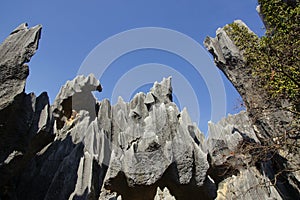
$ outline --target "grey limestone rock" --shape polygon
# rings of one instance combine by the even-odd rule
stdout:
[[[209,126],[209,132],[208,137],[206,141],[206,148],[209,153],[210,167],[210,175],[217,183],[222,180],[226,177],[236,173],[245,166],[248,166],[251,161],[251,155],[243,155],[241,148],[244,143],[249,143],[260,144],[256,136],[251,123],[246,113],[247,112],[242,111],[241,113],[234,115],[229,115],[228,117],[224,118],[216,124],[210,122],[208,128]]]
[[[1,63],[0,94],[0,199],[27,200],[43,199],[52,200],[78,199],[103,200],[154,200],[216,199],[296,199],[297,194],[296,190],[299,176],[295,173],[289,173],[287,179],[275,181],[277,170],[287,163],[297,165],[297,158],[293,164],[277,156],[267,160],[256,162],[257,151],[244,151],[245,143],[260,150],[261,140],[271,134],[275,123],[289,119],[285,112],[264,108],[264,91],[256,90],[255,83],[243,59],[243,55],[231,40],[223,29],[218,29],[216,38],[208,38],[205,43],[208,49],[213,53],[217,65],[233,83],[246,102],[247,110],[235,115],[230,115],[217,123],[209,123],[209,135],[206,139],[194,122],[190,118],[186,108],[180,111],[172,100],[171,78],[164,78],[160,83],[156,82],[147,94],[139,93],[129,102],[124,102],[121,96],[114,106],[106,99],[98,101],[91,92],[103,90],[100,83],[92,74],[88,76],[77,76],[62,87],[52,106],[50,106],[47,94],[43,93],[37,97],[33,94],[24,94],[25,81],[28,74],[28,66],[23,64],[29,61],[37,48],[40,31],[40,25],[30,29],[24,24],[16,28],[0,47]],[[239,26],[245,26],[242,22],[238,21]]]
[[[229,37],[224,28],[219,28],[216,32],[216,38],[207,37],[204,43],[209,52],[211,52],[214,57],[216,65],[227,77],[230,80],[242,97],[250,117],[258,130],[257,133],[261,139],[268,139],[274,137],[289,127],[282,126],[289,123],[292,119],[291,114],[284,110],[284,108],[276,102],[271,100],[267,97],[267,93],[264,88],[259,87],[257,77],[252,76],[251,66],[247,66],[243,56],[243,54]],[[234,23],[240,26],[246,27],[250,33],[254,33],[240,20],[236,20]]]
[[[218,191],[218,195],[216,199],[220,200],[235,199],[272,199],[282,199],[282,198],[274,186],[268,178],[264,176],[254,167],[250,167],[250,168],[239,171],[241,172],[236,176],[234,175],[224,180],[219,184]]]
[[[16,179],[34,156],[36,152],[40,151],[43,147],[53,140],[50,108],[47,93],[43,93],[37,97],[32,93],[28,94],[24,93],[26,79],[29,72],[28,66],[24,63],[28,63],[38,47],[41,29],[40,25],[28,29],[26,24],[22,24],[14,30],[0,46],[0,67],[1,71],[0,78],[0,181],[0,198],[16,199],[16,195],[14,191],[16,186]]]
[[[207,177],[206,172],[209,166],[207,161],[206,154],[201,147],[194,140],[195,132],[200,133],[198,129],[190,120],[186,110],[180,113],[172,100],[171,78],[167,78],[160,83],[154,83],[153,87],[148,94],[138,93],[129,103],[125,103],[121,98],[118,103],[112,107],[113,125],[113,134],[111,159],[100,197],[102,199],[108,199],[112,197],[107,196],[107,190],[116,192],[121,195],[123,199],[140,199],[143,193],[145,199],[153,199],[155,195],[157,186],[167,187],[170,191],[177,199],[194,198],[199,194],[209,199],[214,197],[214,193],[209,187],[214,185]],[[123,181],[124,185],[118,183]]]
[[[247,66],[243,56],[243,54],[230,38],[224,28],[219,28],[216,33],[216,37],[214,38],[208,37],[204,43],[209,52],[214,56],[214,59],[217,66],[226,76],[232,83],[242,97],[246,106],[248,115],[254,130],[255,134],[259,140],[265,147],[265,149],[269,146],[276,146],[276,138],[282,136],[286,131],[290,129],[293,118],[293,114],[286,109],[286,99],[276,100],[269,99],[267,95],[268,93],[264,87],[260,87],[257,77],[253,76],[251,66]],[[299,156],[284,149],[277,152],[272,158],[274,171],[271,173],[270,177],[274,177],[274,174],[280,174],[276,183],[276,187],[280,192],[281,198],[293,199],[294,198],[299,198],[300,194],[299,183],[299,170],[300,161]],[[254,33],[241,21],[239,20],[234,22],[236,25],[245,27],[250,33]],[[299,144],[299,139],[295,138],[291,141],[295,144]],[[223,143],[219,146],[224,146],[224,141],[218,141]],[[268,152],[272,152],[271,148]],[[224,161],[221,158],[221,163]]]
[[[234,115],[229,115],[228,117],[224,118],[216,124],[209,122],[208,126],[209,130],[208,137],[206,143],[206,147],[211,157],[211,165],[220,165],[224,164],[230,155],[230,153],[233,154],[242,143],[245,142],[260,143],[256,136],[255,132],[249,119],[245,111],[243,111],[238,114]]]
[[[56,137],[54,141],[38,152],[19,178],[21,184],[16,190],[17,197],[25,199],[74,199],[78,198],[107,199],[140,199],[142,194],[146,200],[155,198],[157,187],[168,188],[174,197],[178,199],[193,198],[200,195],[212,200],[216,195],[216,189],[214,183],[206,176],[209,165],[207,161],[207,155],[202,148],[204,137],[197,127],[190,119],[186,110],[179,112],[176,105],[172,101],[171,78],[164,79],[161,83],[156,83],[148,94],[139,93],[127,104],[120,98],[116,105],[111,106],[109,101],[105,99],[97,103],[95,99],[84,102],[93,105],[96,118],[91,117],[91,107],[84,105],[75,108],[71,105],[66,105],[64,100],[72,98],[83,91],[87,96],[101,84],[91,75],[87,77],[80,76],[68,82],[62,88],[53,106],[55,123],[60,120],[65,122],[59,127],[54,126]],[[77,113],[67,118],[65,113],[72,111]],[[25,189],[27,191],[25,195],[23,193]],[[39,194],[35,193],[38,188]]]
[[[19,94],[23,93],[25,86],[26,79],[29,74],[29,69],[27,64],[24,63],[29,62],[31,58],[37,50],[40,37],[41,29],[40,25],[28,29],[26,24],[24,23],[17,27],[0,46],[0,67],[1,71],[0,78],[0,99],[1,97],[0,106],[0,110],[2,110],[13,102],[15,97]]]
[[[95,108],[96,104],[96,100],[91,91],[96,91],[101,92],[102,90],[99,80],[96,79],[93,74],[88,75],[90,76],[85,77],[82,75],[78,76],[72,80],[67,82],[60,90],[58,94],[55,99],[54,103],[52,107],[53,113],[56,120],[57,129],[61,129],[66,121],[74,117],[75,113],[81,110],[85,110],[89,112],[90,118],[92,121],[96,116],[96,112]]]

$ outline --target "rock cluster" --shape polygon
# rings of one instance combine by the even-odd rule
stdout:
[[[29,29],[23,24],[13,31],[0,47],[1,90],[0,103],[0,199],[31,199],[53,199],[130,200],[217,199],[284,199],[297,196],[296,189],[291,190],[291,186],[280,183],[282,185],[273,184],[274,170],[273,164],[267,161],[258,166],[253,161],[256,151],[242,151],[246,144],[255,147],[261,144],[247,112],[231,115],[215,124],[209,123],[209,135],[207,140],[196,125],[192,122],[186,109],[180,111],[172,101],[172,93],[171,78],[164,78],[161,83],[156,82],[147,94],[139,93],[129,102],[124,102],[121,97],[114,106],[106,99],[98,101],[91,92],[103,90],[100,83],[92,74],[88,76],[77,76],[62,87],[52,106],[50,106],[47,94],[43,92],[38,98],[33,94],[24,93],[25,80],[28,75],[28,66],[23,63],[27,63],[38,47],[41,26],[37,26]],[[221,37],[207,42],[209,48],[213,50],[225,67],[229,55],[241,55],[227,38]],[[243,80],[240,72],[232,72],[230,76]],[[289,192],[289,196],[284,196]]]

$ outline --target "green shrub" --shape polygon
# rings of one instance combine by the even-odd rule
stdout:
[[[299,108],[300,86],[300,57],[299,53],[300,49],[300,9],[299,0],[290,1],[274,0],[258,0],[266,28],[265,36],[260,38],[248,30],[247,28],[236,23],[230,24],[225,27],[225,30],[242,52],[247,66],[251,67],[253,76],[259,77],[259,85],[267,89],[269,92],[271,98],[280,98],[288,99],[294,107],[294,109]]]

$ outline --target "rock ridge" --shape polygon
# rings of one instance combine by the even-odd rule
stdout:
[[[0,47],[1,71],[0,87],[4,91],[0,97],[0,200],[9,199],[17,200],[52,199],[128,200],[200,199],[292,199],[298,195],[290,180],[297,185],[297,173],[291,174],[286,183],[280,181],[274,184],[273,180],[276,175],[276,167],[271,159],[260,163],[254,162],[261,145],[261,137],[265,137],[269,129],[261,133],[262,126],[253,126],[253,116],[258,115],[253,107],[261,109],[262,98],[253,103],[250,95],[256,95],[253,87],[256,83],[250,79],[241,53],[223,29],[218,29],[216,38],[207,38],[206,45],[215,58],[217,66],[225,73],[241,94],[247,104],[247,110],[234,115],[230,115],[216,123],[209,123],[209,134],[206,138],[189,116],[186,108],[180,111],[172,100],[172,92],[171,77],[165,78],[160,82],[155,82],[149,93],[137,93],[130,102],[126,102],[120,97],[115,105],[111,105],[108,99],[98,100],[93,96],[92,91],[102,92],[102,86],[93,74],[86,76],[81,75],[66,83],[61,89],[51,106],[46,92],[37,97],[33,93],[27,94],[23,91],[28,73],[28,66],[24,65],[37,50],[41,31],[41,25],[28,29],[26,24],[22,24],[12,32]],[[269,119],[259,115],[262,122],[272,130],[273,127]],[[283,113],[270,113],[271,117],[277,116],[285,120]],[[5,87],[11,87],[10,92]],[[249,145],[254,149],[248,150]],[[245,25],[239,21],[240,26]]]

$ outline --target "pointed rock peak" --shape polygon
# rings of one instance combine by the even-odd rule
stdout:
[[[35,30],[40,31],[42,27],[41,25],[37,25],[29,29],[28,30],[28,25],[27,23],[23,23],[21,24],[13,30],[10,34],[11,35],[12,35],[21,31],[26,31],[24,32],[31,30]]]
[[[27,23],[23,23],[21,24],[13,30],[10,34],[11,35],[12,35],[21,31],[35,30],[39,30],[43,27],[41,25],[37,25],[29,29],[28,30],[28,25]]]
[[[186,107],[184,107],[180,114],[180,119],[183,123],[187,124],[191,124],[192,122],[192,121],[188,113],[188,111]]]
[[[134,95],[133,99],[130,101],[139,101],[141,98],[144,99],[146,95],[144,95],[146,94],[142,92],[138,92],[138,93]]]
[[[153,86],[150,90],[151,94],[153,95],[156,100],[156,102],[161,103],[168,103],[173,101],[172,98],[172,90],[171,81],[172,77],[171,76],[167,78],[163,78],[163,79],[160,83],[156,82],[155,82]]]
[[[135,118],[135,119],[139,119],[143,118],[148,115],[148,111],[146,106],[144,102],[145,98],[146,95],[144,93],[140,92],[139,93],[134,96],[134,97],[130,102],[130,111],[129,116]]]
[[[120,96],[118,98],[117,104],[124,104],[125,103],[123,98]]]
[[[54,102],[53,108],[55,119],[56,117],[58,124],[57,123],[58,130],[64,126],[64,122],[71,117],[74,111],[78,113],[80,110],[84,110],[88,111],[90,115],[90,119],[93,120],[96,116],[97,108],[96,104],[96,100],[94,96],[91,92],[94,91],[102,91],[102,88],[100,84],[99,79],[98,81],[92,73],[86,77],[82,75],[77,76],[72,80],[67,82],[60,90]]]
[[[162,189],[158,187],[157,189],[156,196],[155,195],[154,200],[161,200],[165,199],[170,200],[176,200],[176,198],[170,194],[170,191],[166,187]]]
[[[248,27],[242,20],[238,19],[233,21],[235,22],[233,23],[239,24],[237,25],[241,25],[247,27]]]
[[[28,26],[28,24],[27,23],[23,23],[21,24],[16,28],[12,31],[10,35],[11,35],[18,32],[22,30],[26,30]]]
[[[241,27],[245,27],[248,31],[250,33],[255,34],[242,20],[238,19],[239,20],[235,20],[234,23]]]
[[[155,102],[155,100],[152,94],[149,92],[148,94],[147,92],[146,98],[144,102],[146,104],[154,104]]]
[[[39,40],[40,38],[41,26],[35,27],[28,30],[26,24],[22,24],[14,30],[8,38],[0,45],[0,64],[1,68],[0,79],[0,109],[4,108],[13,102],[15,97],[20,94],[24,92],[25,85],[26,79],[29,74],[29,68],[25,63],[29,62],[31,58],[35,53],[38,47]],[[18,34],[12,34],[16,32]]]
[[[63,100],[69,98],[67,97],[71,97],[76,93],[87,92],[98,91],[102,91],[102,87],[99,81],[100,80],[97,80],[93,74],[91,74],[86,77],[82,75],[80,75],[76,77],[72,80],[67,81],[65,85],[61,87],[61,88],[55,100],[54,105],[59,105]]]

